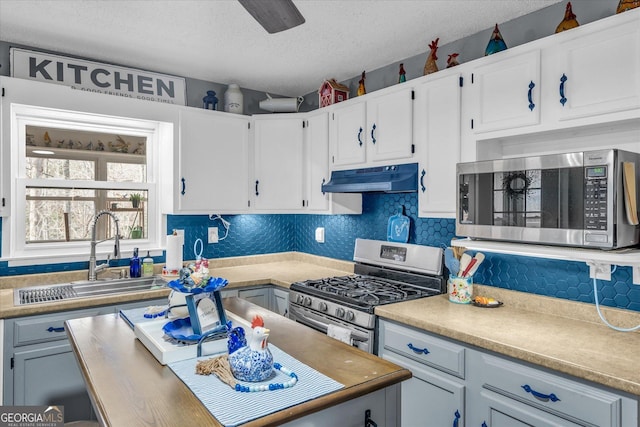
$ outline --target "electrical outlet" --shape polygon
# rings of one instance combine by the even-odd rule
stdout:
[[[219,238],[218,237],[218,228],[216,227],[208,227],[208,243],[210,244],[214,243],[218,243]]]
[[[324,243],[325,239],[325,231],[324,227],[317,227],[315,231],[315,240],[319,243]]]

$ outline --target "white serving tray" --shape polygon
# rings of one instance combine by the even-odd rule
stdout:
[[[163,325],[174,319],[163,318],[135,323],[134,332],[137,337],[161,364],[165,365],[172,362],[193,358],[197,357],[197,344],[185,345],[179,345],[168,342],[164,339]],[[223,353],[227,351],[227,339],[224,338],[216,340],[208,341],[202,344],[202,356],[208,356]],[[241,326],[245,328],[250,327],[250,323],[227,312],[227,320],[232,321],[232,327]]]

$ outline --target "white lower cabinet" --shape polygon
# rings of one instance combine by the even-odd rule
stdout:
[[[285,317],[288,317],[289,293],[289,291],[285,289],[275,288],[275,286],[272,290],[273,294],[272,301],[272,306],[271,310]]]
[[[231,297],[239,297],[283,316],[288,318],[289,290],[271,285],[267,286],[262,286],[243,289],[238,289],[222,290],[222,298]]]
[[[495,355],[412,327],[380,319],[378,356],[412,370],[413,378],[402,383],[401,394],[401,425],[407,427],[421,426],[512,427],[526,426],[545,427],[557,426],[570,427],[638,427],[639,402],[637,397],[611,391],[602,387],[505,357]]]
[[[465,425],[465,392],[467,387],[464,380],[465,372],[464,368],[465,348],[426,334],[412,328],[380,320],[378,356],[412,371],[413,377],[401,384],[401,408],[400,415],[402,427],[432,426],[449,426],[460,427]]]
[[[108,314],[117,316],[118,310],[166,303],[166,300],[150,300],[124,304],[8,319],[4,320],[3,379],[3,396],[2,405],[64,405],[65,421],[90,420],[93,416],[92,407],[80,369],[66,334],[64,322],[69,319]]]

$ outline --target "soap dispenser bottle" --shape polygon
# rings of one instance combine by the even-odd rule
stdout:
[[[146,257],[143,259],[142,264],[142,276],[145,277],[152,277],[153,275],[153,258],[150,257],[150,253],[148,250]]]
[[[141,277],[141,266],[140,259],[138,255],[138,248],[134,248],[133,253],[133,255],[130,261],[130,277],[132,278],[136,278]]]

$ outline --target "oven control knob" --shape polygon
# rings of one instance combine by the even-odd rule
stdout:
[[[310,306],[312,305],[312,301],[310,297],[304,297],[304,303],[302,303],[306,306]]]
[[[320,311],[326,312],[328,309],[328,304],[327,306],[326,302],[321,302],[320,301],[319,306]]]
[[[297,303],[302,305],[304,301],[304,296],[299,294],[300,295],[297,295],[296,301]]]
[[[349,321],[353,321],[355,317],[355,315],[353,311],[348,311],[346,314],[346,319]]]
[[[341,318],[344,317],[345,313],[345,311],[342,307],[336,309],[336,315]]]

